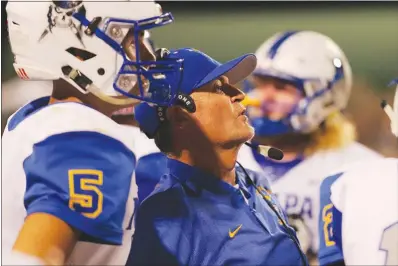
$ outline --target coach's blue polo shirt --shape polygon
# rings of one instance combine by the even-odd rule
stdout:
[[[135,233],[127,265],[301,265],[307,265],[307,261],[299,246],[294,230],[290,226],[284,227],[277,215],[264,198],[255,190],[257,185],[271,206],[276,204],[276,209],[282,210],[268,192],[269,186],[265,179],[260,180],[256,173],[246,170],[249,178],[241,167],[236,167],[237,182],[242,191],[199,169],[169,158],[168,163],[170,173],[163,176],[155,190],[141,205],[137,214]],[[278,210],[279,217],[286,221],[285,215]],[[241,193],[249,200],[247,204]]]

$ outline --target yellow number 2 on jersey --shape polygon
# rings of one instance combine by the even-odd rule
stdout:
[[[333,235],[333,230],[332,226],[333,218],[332,207],[333,209],[333,203],[332,205],[331,203],[323,207],[322,214],[322,219],[324,223],[323,227],[324,237],[326,247],[334,246],[336,244],[335,241],[331,240],[331,239]]]
[[[99,170],[87,169],[72,169],[68,171],[69,185],[69,208],[79,212],[83,215],[89,218],[93,219],[97,217],[102,213],[103,209],[103,195],[98,187],[103,185],[103,172]]]

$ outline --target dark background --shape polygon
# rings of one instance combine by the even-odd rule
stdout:
[[[175,18],[175,24],[153,30],[153,39],[161,46],[172,48],[188,46],[202,50],[221,60],[227,60],[241,53],[252,52],[268,37],[278,31],[300,29],[316,30],[326,34],[340,44],[350,60],[355,73],[380,89],[384,88],[389,79],[398,73],[398,2],[277,2],[220,2],[214,1],[192,2],[174,2],[160,1],[164,11],[173,13]],[[14,75],[13,70],[8,66],[12,59],[6,37],[6,21],[5,6],[7,1],[2,1],[2,75],[2,81],[7,80]]]

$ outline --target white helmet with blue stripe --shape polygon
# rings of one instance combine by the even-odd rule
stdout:
[[[269,77],[274,78],[294,84],[297,89],[301,91],[303,96],[285,117],[276,121],[272,120],[265,116],[259,117],[254,117],[248,114],[257,136],[264,137],[278,135],[292,132],[307,133],[314,131],[328,116],[345,108],[350,95],[352,84],[352,73],[350,65],[343,51],[332,39],[320,33],[311,31],[291,31],[276,34],[263,43],[256,52],[258,63],[252,76]],[[250,105],[251,90],[255,87],[248,79],[245,83],[245,89],[248,95],[249,108],[261,108],[261,102],[256,107]]]
[[[120,105],[132,104],[142,100],[152,99],[149,86],[152,80],[162,78],[165,71],[173,71],[178,69],[177,63],[172,70],[152,70],[157,63],[146,40],[145,31],[171,23],[174,19],[170,13],[163,13],[160,6],[151,0],[141,1],[70,1],[36,1],[30,0],[22,2],[9,1],[6,7],[8,19],[9,39],[15,60],[14,67],[20,78],[27,80],[53,80],[64,79],[83,94],[91,93],[103,100],[113,104]]]

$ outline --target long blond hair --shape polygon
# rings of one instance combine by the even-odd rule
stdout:
[[[311,140],[309,144],[305,149],[304,154],[308,156],[320,151],[326,150],[339,149],[345,147],[355,141],[357,137],[357,133],[355,125],[345,115],[340,112],[335,112],[327,117],[323,125],[309,135]]]

